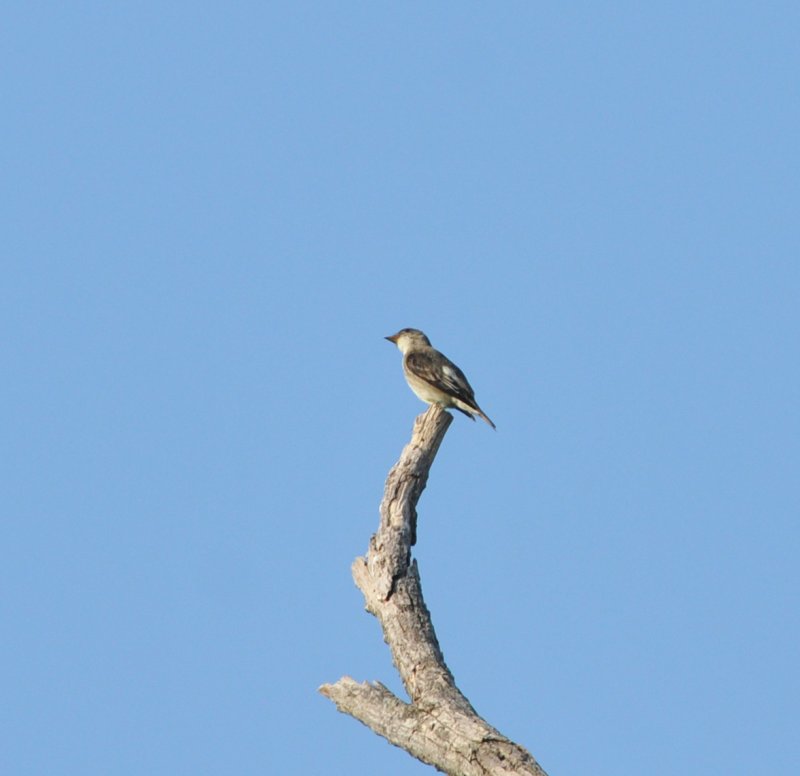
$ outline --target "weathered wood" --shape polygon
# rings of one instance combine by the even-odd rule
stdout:
[[[388,475],[380,510],[380,526],[371,539],[366,557],[358,557],[352,565],[353,578],[365,597],[366,609],[377,617],[411,703],[403,702],[380,683],[359,683],[348,676],[318,689],[338,707],[411,755],[452,776],[508,776],[512,774],[547,776],[526,749],[504,737],[476,713],[465,696],[460,692],[444,660],[423,598],[416,560],[411,559],[411,549],[416,539],[416,508],[432,463],[453,416],[434,405],[416,419],[411,440]]]

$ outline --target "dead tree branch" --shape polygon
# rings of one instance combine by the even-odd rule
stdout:
[[[367,556],[355,559],[352,568],[354,580],[364,595],[367,610],[377,617],[411,703],[406,703],[379,683],[359,683],[348,676],[318,689],[335,703],[339,710],[354,717],[380,735],[422,761],[452,776],[547,775],[527,750],[506,738],[478,715],[456,685],[442,655],[422,593],[417,564],[410,556],[416,533],[416,506],[427,481],[429,470],[453,416],[434,405],[415,420],[412,438],[388,476],[380,509],[380,528],[371,538]]]

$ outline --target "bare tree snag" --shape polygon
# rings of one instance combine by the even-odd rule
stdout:
[[[416,533],[416,506],[427,481],[429,470],[453,416],[434,405],[416,419],[411,440],[388,475],[380,511],[380,527],[371,539],[367,555],[356,559],[352,567],[353,578],[365,597],[366,609],[377,617],[411,703],[401,700],[380,683],[359,683],[347,676],[318,690],[336,704],[338,710],[348,714],[416,758],[452,776],[494,776],[516,774],[547,776],[528,751],[505,737],[480,717],[457,687],[443,657],[422,594],[417,564],[410,556]]]

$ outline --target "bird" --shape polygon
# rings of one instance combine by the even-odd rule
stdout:
[[[396,345],[403,355],[403,372],[410,388],[421,400],[429,404],[437,404],[444,408],[453,408],[464,414],[474,421],[475,415],[479,416],[495,430],[495,424],[481,409],[475,399],[474,392],[463,372],[443,354],[431,346],[430,340],[422,331],[411,328],[405,328],[392,335],[384,338]]]

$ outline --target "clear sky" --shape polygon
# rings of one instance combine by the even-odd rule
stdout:
[[[423,406],[404,385],[399,353],[383,336],[416,326],[465,371],[498,431],[456,416],[421,501],[417,554],[425,592],[448,664],[478,712],[533,753],[551,775],[794,774],[800,770],[800,529],[800,312],[800,58],[797,3],[29,3],[6,7],[1,35],[3,281],[0,285],[3,533],[0,572],[1,772],[10,776],[353,774],[412,776],[433,772],[334,709],[315,689],[346,674],[401,689],[379,630],[351,580],[349,567],[376,527],[383,482]]]

